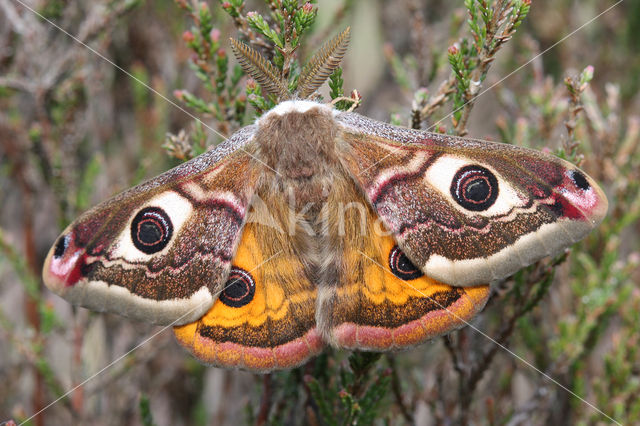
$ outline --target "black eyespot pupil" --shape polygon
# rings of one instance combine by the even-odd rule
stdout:
[[[470,165],[461,168],[457,171],[452,180],[450,191],[453,198],[459,205],[468,210],[475,211],[484,211],[491,207],[495,202],[498,196],[499,191],[497,179],[493,173],[484,167],[477,165]]]
[[[572,179],[577,187],[585,191],[591,188],[591,186],[586,178],[584,174],[577,170],[572,172]]]
[[[252,276],[246,271],[237,267],[233,267],[230,272],[229,277],[224,286],[223,290],[220,294],[219,298],[222,303],[230,307],[241,307],[246,305],[253,300],[255,293],[255,282]]]
[[[389,265],[391,270],[394,275],[403,280],[411,280],[416,279],[424,275],[422,271],[415,266],[398,246],[394,246],[389,255]]]
[[[138,232],[138,236],[141,242],[145,244],[151,245],[156,243],[162,239],[163,230],[157,222],[150,220],[148,220],[140,223]]]
[[[247,294],[248,288],[244,282],[240,279],[234,279],[230,281],[225,290],[225,295],[229,298],[236,299],[240,299]]]
[[[170,218],[164,210],[156,207],[149,207],[140,211],[135,217],[132,222],[131,229],[131,238],[136,248],[147,254],[157,253],[165,248],[171,239],[173,228]]]
[[[63,256],[68,246],[69,239],[69,235],[59,237],[55,245],[54,252],[54,254],[53,252],[54,257],[59,258]]]
[[[477,179],[466,185],[465,191],[465,197],[470,200],[477,202],[483,202],[489,197],[490,193],[490,188],[487,180],[483,179]]]

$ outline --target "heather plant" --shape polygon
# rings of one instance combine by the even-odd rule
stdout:
[[[42,1],[30,10],[18,2],[0,0],[0,179],[4,203],[0,209],[0,381],[0,419],[37,424],[237,424],[240,417],[246,424],[509,424],[632,424],[640,422],[640,309],[638,223],[640,216],[640,119],[637,74],[640,70],[638,1],[624,1],[564,41],[563,37],[606,8],[599,2],[500,0],[361,2],[306,2],[294,0],[162,1],[145,4],[130,1],[78,2]],[[606,220],[588,238],[555,258],[544,259],[493,285],[489,304],[470,326],[406,352],[383,354],[330,350],[297,369],[262,376],[204,367],[179,349],[168,331],[68,306],[41,286],[40,264],[57,233],[82,211],[113,193],[204,152],[278,103],[253,76],[246,76],[232,54],[230,36],[265,56],[269,69],[285,78],[289,92],[297,88],[308,58],[332,36],[351,26],[351,48],[314,98],[400,125],[445,133],[491,139],[550,151],[581,166],[605,188],[611,206]],[[349,56],[371,47],[367,26],[377,29],[388,43],[373,46],[385,70],[370,83],[375,66],[351,61]],[[57,402],[34,418],[30,417],[53,401]],[[74,34],[75,41],[52,24]]]

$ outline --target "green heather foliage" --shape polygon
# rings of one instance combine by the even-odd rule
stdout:
[[[31,3],[41,18],[14,1],[0,1],[0,261],[0,421],[24,421],[56,399],[61,399],[28,424],[255,425],[552,424],[608,424],[612,421],[575,396],[579,395],[621,424],[640,424],[640,98],[640,0],[626,0],[561,43],[555,43],[614,3],[564,0],[355,1],[249,0],[214,1],[46,0]],[[580,165],[605,188],[611,208],[603,224],[581,242],[554,259],[545,259],[496,284],[486,309],[468,327],[409,351],[385,355],[329,350],[298,369],[263,376],[204,367],[177,347],[170,332],[110,315],[100,315],[69,306],[43,288],[40,276],[41,264],[57,233],[81,212],[114,193],[202,153],[276,104],[276,100],[245,75],[230,51],[230,36],[261,52],[294,92],[308,58],[327,41],[351,25],[351,44],[343,62],[314,97],[344,110],[356,108],[365,115],[410,127],[490,139],[547,150]],[[128,76],[55,28],[45,18],[57,24],[128,72]]]

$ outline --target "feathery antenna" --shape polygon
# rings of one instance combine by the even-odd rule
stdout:
[[[231,46],[234,53],[244,71],[259,83],[262,88],[267,92],[275,96],[279,100],[289,98],[287,86],[284,82],[280,72],[258,52],[243,42],[230,38]]]
[[[319,51],[314,54],[310,61],[306,64],[301,73],[298,83],[298,96],[303,99],[308,97],[319,88],[339,65],[346,52],[350,35],[350,27],[347,27],[345,30],[323,45]]]
[[[308,98],[320,87],[339,65],[346,52],[350,35],[350,27],[347,28],[322,46],[320,50],[316,52],[302,70],[298,82],[297,96],[303,99]],[[266,92],[275,96],[280,101],[292,97],[288,90],[288,83],[277,68],[256,50],[241,41],[231,38],[231,46],[234,53],[244,71],[259,83]]]

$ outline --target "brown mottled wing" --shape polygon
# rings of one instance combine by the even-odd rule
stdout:
[[[466,324],[483,308],[489,295],[489,286],[455,287],[441,283],[425,275],[409,261],[370,206],[348,178],[335,181],[332,196],[327,205],[330,210],[328,232],[333,237],[332,245],[337,255],[334,262],[337,267],[335,280],[325,280],[319,289],[318,323],[328,342],[342,348],[383,351],[409,347],[449,332]]]
[[[248,127],[237,133],[217,148],[97,206],[84,214],[61,234],[46,260],[43,273],[44,282],[51,289],[72,303],[95,310],[113,312],[158,324],[183,324],[199,318],[211,307],[214,297],[226,280],[231,266],[230,262],[240,237],[247,210],[262,169],[242,147],[249,148],[255,127]]]
[[[405,129],[374,121],[356,114],[341,114],[337,118],[342,130],[338,143],[341,161],[411,261],[430,277],[452,285],[464,286],[480,284],[503,278],[542,257],[556,253],[583,237],[603,219],[607,209],[606,197],[594,181],[570,163],[540,152],[504,144],[486,142]]]
[[[254,203],[232,264],[231,274],[211,309],[201,318],[194,322],[174,329],[178,341],[203,362],[217,366],[232,367],[261,372],[295,367],[322,350],[324,343],[317,332],[315,318],[316,286],[311,283],[303,266],[298,257],[294,239],[285,232],[288,216],[287,207],[281,194],[269,194],[269,190],[258,194],[260,202]],[[260,205],[264,208],[253,208]]]

